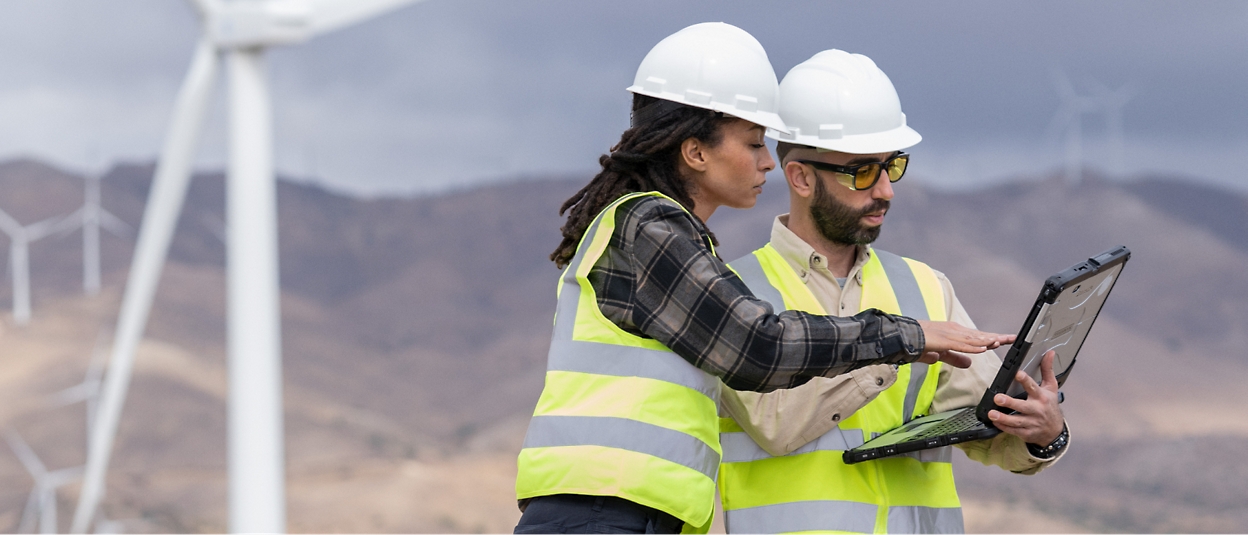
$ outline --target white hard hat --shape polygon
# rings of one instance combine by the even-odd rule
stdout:
[[[695,24],[668,36],[653,47],[638,68],[633,85],[626,89],[631,92],[696,107],[718,111],[779,131],[788,131],[778,114],[779,88],[774,71],[761,44],[752,35],[737,27],[721,22]]]
[[[917,144],[922,137],[908,126],[893,84],[871,59],[865,56],[834,49],[821,52],[790,70],[780,84],[780,114],[790,131],[768,131],[768,137],[784,142],[854,154],[867,154],[897,151]]]

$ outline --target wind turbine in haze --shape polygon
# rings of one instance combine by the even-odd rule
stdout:
[[[263,53],[271,46],[292,44],[353,24],[417,0],[191,0],[201,20],[202,33],[174,107],[174,112],[156,170],[122,302],[110,363],[92,437],[85,477],[73,524],[73,532],[84,532],[89,526],[103,493],[103,481],[132,371],[134,355],[144,330],[167,252],[189,184],[194,153],[218,71],[218,55],[223,55],[229,75],[229,162],[227,170],[227,318],[230,390],[228,415],[229,529],[233,532],[285,532],[285,505],[277,232],[271,110]]]
[[[0,230],[7,234],[10,242],[9,261],[9,272],[12,279],[12,306],[14,321],[19,326],[28,324],[31,316],[31,296],[29,244],[56,232],[60,217],[49,218],[25,227],[6,212],[0,209]]]
[[[1122,109],[1135,95],[1135,86],[1130,84],[1123,85],[1116,90],[1111,90],[1099,82],[1093,82],[1095,97],[1099,102],[1105,117],[1111,164],[1114,172],[1118,174],[1125,174],[1125,162],[1122,120],[1123,114]]]
[[[64,219],[58,227],[58,231],[67,233],[81,226],[83,233],[83,280],[84,292],[88,295],[97,295],[101,284],[100,249],[100,231],[101,227],[119,237],[128,238],[131,233],[130,226],[100,206],[100,188],[102,175],[92,173],[84,177],[84,205]]]
[[[1060,70],[1053,69],[1053,81],[1061,99],[1061,104],[1049,127],[1049,135],[1063,134],[1065,141],[1065,173],[1067,184],[1072,185],[1081,183],[1083,162],[1082,115],[1098,110],[1099,103],[1096,98],[1077,94],[1067,75]]]
[[[40,533],[57,533],[57,502],[56,493],[57,489],[79,478],[83,470],[82,466],[61,469],[49,472],[44,464],[29,445],[16,431],[6,430],[5,437],[11,449],[34,480],[34,486],[28,499],[17,530],[18,533],[32,533],[37,518]]]
[[[61,407],[80,402],[84,403],[86,410],[86,447],[89,451],[92,432],[95,424],[101,384],[106,368],[108,355],[103,331],[98,338],[90,359],[84,380],[78,384],[64,389],[52,395],[46,404],[49,408]]]

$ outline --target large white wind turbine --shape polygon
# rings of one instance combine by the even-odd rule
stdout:
[[[25,325],[29,322],[31,314],[31,294],[29,248],[30,244],[55,232],[61,217],[54,217],[26,226],[21,224],[6,212],[0,209],[0,230],[7,234],[10,240],[9,263],[9,272],[12,278],[12,302],[14,322],[18,325]]]
[[[29,497],[18,527],[17,533],[32,533],[36,517],[38,521],[40,533],[57,533],[57,508],[56,489],[81,477],[83,466],[78,466],[49,472],[44,464],[16,431],[6,430],[5,437],[12,450],[34,480],[34,486]]]
[[[100,206],[100,185],[102,176],[92,173],[85,177],[84,198],[83,206],[64,219],[58,229],[62,232],[68,232],[80,226],[83,230],[83,280],[84,292],[88,295],[97,295],[101,284],[100,249],[100,231],[101,227],[119,237],[129,237],[131,233],[130,226]]]
[[[193,155],[218,71],[218,54],[222,54],[229,74],[229,159],[227,185],[228,362],[229,370],[229,527],[232,532],[284,532],[285,506],[277,230],[270,102],[263,55],[269,46],[292,44],[367,19],[416,0],[191,0],[202,22],[202,34],[179,94],[165,143],[156,169],[124,295],[80,498],[73,521],[74,532],[84,532],[89,526],[102,495],[105,474],[133,366],[134,353],[141,338],[189,182]]]
[[[1077,94],[1070,81],[1064,73],[1055,69],[1053,74],[1054,84],[1061,98],[1061,105],[1049,128],[1050,134],[1064,133],[1065,141],[1065,174],[1068,185],[1081,182],[1083,161],[1082,152],[1083,145],[1082,134],[1082,115],[1097,110],[1098,104],[1097,99]]]

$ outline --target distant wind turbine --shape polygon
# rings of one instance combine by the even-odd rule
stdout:
[[[57,230],[66,233],[80,227],[83,232],[83,280],[84,292],[88,295],[97,295],[101,285],[100,247],[100,231],[101,227],[119,237],[126,238],[131,236],[130,226],[100,206],[100,185],[102,176],[92,173],[84,178],[84,205],[64,219]]]
[[[154,177],[124,295],[83,485],[73,524],[74,532],[83,532],[89,526],[103,493],[103,482],[133,366],[134,353],[141,338],[189,182],[194,152],[217,75],[219,54],[223,55],[229,74],[229,163],[227,171],[227,230],[229,410],[229,529],[233,532],[285,532],[285,505],[277,229],[270,100],[263,55],[270,46],[293,44],[364,20],[417,0],[259,0],[247,1],[191,0],[202,22],[202,35],[174,107],[174,112]]]
[[[13,286],[12,301],[14,322],[18,325],[27,325],[31,316],[31,295],[29,245],[33,242],[43,238],[55,232],[60,217],[49,218],[27,226],[21,224],[6,212],[0,209],[0,230],[7,234],[10,242],[9,261],[9,269]]]
[[[107,364],[108,353],[105,344],[104,332],[101,332],[91,356],[84,380],[80,383],[62,390],[52,395],[45,404],[50,408],[61,407],[80,402],[84,403],[86,410],[86,429],[87,447],[89,451],[91,438],[96,419],[101,384]]]
[[[81,476],[83,467],[79,466],[49,472],[46,467],[33,450],[17,432],[11,429],[6,431],[5,437],[11,449],[34,480],[34,485],[18,526],[17,533],[32,533],[37,517],[40,533],[58,533],[57,525],[57,507],[56,490],[60,487],[72,482]]]
[[[1107,135],[1109,139],[1109,150],[1113,171],[1118,174],[1125,174],[1125,162],[1122,119],[1124,106],[1134,98],[1136,91],[1133,84],[1127,84],[1120,87],[1116,90],[1111,90],[1099,82],[1094,82],[1093,87],[1096,98],[1105,116]]]
[[[1095,98],[1077,94],[1068,77],[1061,70],[1053,69],[1053,81],[1062,102],[1049,127],[1050,134],[1064,133],[1065,142],[1065,174],[1067,183],[1072,185],[1081,182],[1083,161],[1082,152],[1083,145],[1082,134],[1082,115],[1097,110],[1099,102]]]

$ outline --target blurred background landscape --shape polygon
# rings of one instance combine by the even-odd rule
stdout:
[[[986,331],[1015,332],[1045,276],[1111,246],[1125,244],[1135,253],[1064,389],[1073,447],[1059,464],[1034,477],[1017,476],[954,457],[969,532],[1248,532],[1248,465],[1241,460],[1248,422],[1234,395],[1248,379],[1248,282],[1248,176],[1241,161],[1248,152],[1248,5],[1241,2],[880,2],[669,0],[587,3],[570,0],[426,0],[340,32],[268,53],[276,145],[289,529],[294,532],[509,532],[519,516],[513,493],[516,455],[542,384],[557,271],[546,258],[556,245],[559,205],[583,185],[628,123],[628,86],[645,52],[664,36],[692,23],[721,20],[749,30],[766,47],[778,76],[818,51],[833,47],[868,55],[891,77],[910,124],[923,135],[877,246],[922,260],[948,275],[973,319]],[[83,383],[94,357],[110,343],[158,152],[199,30],[188,3],[164,0],[7,0],[0,8],[0,208],[25,225],[71,213],[83,205],[85,178],[101,178],[103,208],[129,226],[129,233],[102,232],[103,289],[98,296],[83,295],[83,231],[70,227],[31,244],[33,314],[28,326],[14,323],[11,266],[0,281],[0,429],[18,432],[49,470],[80,466],[85,456],[84,404],[57,405],[57,393]],[[138,356],[100,511],[113,529],[129,532],[226,532],[225,191],[227,104],[219,87],[195,162],[195,174]],[[765,243],[773,216],[788,210],[784,180],[773,173],[755,210],[721,210],[709,222],[729,260]],[[7,443],[0,446],[0,532],[16,531],[35,482]],[[66,529],[80,490],[75,481],[56,489],[60,528]],[[9,237],[0,233],[0,259],[9,267]]]
[[[279,189],[290,528],[294,531],[369,532],[508,531],[518,516],[513,496],[516,454],[542,383],[557,271],[546,257],[553,248],[558,207],[584,180],[554,178],[497,185],[442,195],[361,199],[284,181]],[[1135,253],[1064,390],[1074,443],[1064,461],[1035,477],[1016,476],[959,459],[956,469],[971,531],[1235,532],[1247,530],[1248,467],[1238,460],[1248,429],[1248,416],[1236,408],[1234,393],[1248,377],[1242,349],[1248,341],[1248,291],[1240,267],[1248,264],[1248,195],[1163,176],[1113,182],[1093,176],[1069,186],[1056,174],[969,193],[938,192],[903,180],[878,246],[924,260],[947,274],[980,328],[1015,333],[1044,276],[1113,245],[1126,244]],[[222,217],[222,177],[208,173],[195,178],[137,363],[103,511],[131,531],[222,531],[225,527],[225,406],[224,249],[209,223]],[[76,231],[33,245],[35,315],[28,327],[5,326],[0,338],[0,425],[18,429],[50,468],[80,464],[84,454],[82,405],[51,410],[40,404],[52,393],[81,382],[99,334],[110,335],[132,242],[111,236],[104,241],[105,291],[94,299],[81,295],[81,242]],[[65,213],[81,202],[81,177],[31,159],[0,163],[0,208],[28,221]],[[770,182],[755,210],[722,212],[710,220],[728,259],[765,243],[771,218],[788,208],[784,185]],[[152,169],[150,165],[118,165],[103,180],[103,205],[131,225],[137,224]],[[14,456],[0,453],[0,529],[14,528],[33,482]],[[74,485],[60,491],[62,517],[74,502]]]

